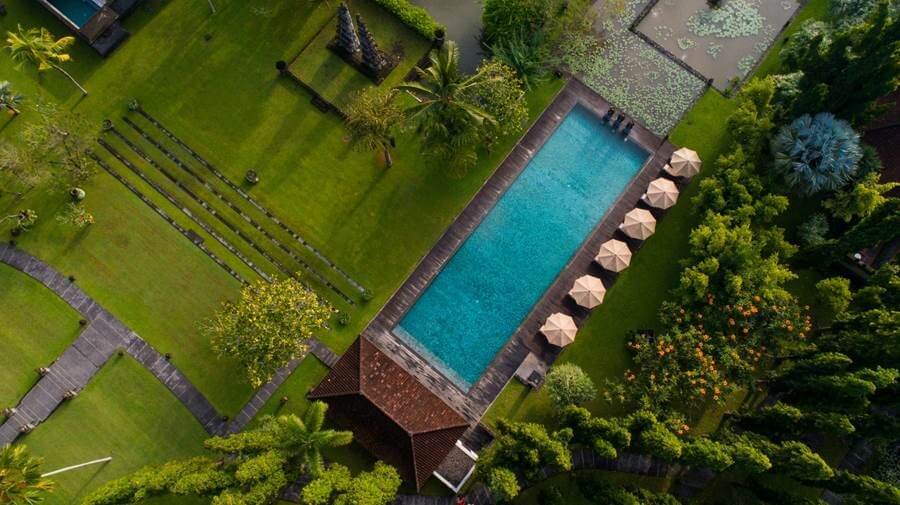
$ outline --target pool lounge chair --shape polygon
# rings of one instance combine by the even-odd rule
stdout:
[[[601,120],[603,124],[609,123],[609,122],[612,118],[612,117],[615,113],[615,109],[611,107],[610,107],[602,117]]]

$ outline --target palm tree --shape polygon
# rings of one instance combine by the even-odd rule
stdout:
[[[26,447],[22,445],[13,446],[7,444],[0,449],[0,504],[23,505],[32,505],[38,503],[42,500],[44,493],[51,491],[54,486],[53,482],[42,477],[39,467],[43,461],[39,458],[33,458],[28,455]]]
[[[454,41],[447,41],[441,49],[432,51],[429,58],[431,64],[427,69],[415,68],[420,80],[398,85],[397,89],[408,92],[416,99],[416,103],[407,108],[406,111],[410,118],[420,120],[426,123],[459,113],[478,125],[493,121],[492,116],[483,110],[465,101],[465,93],[468,89],[489,84],[493,80],[480,73],[467,77],[458,70],[458,50]]]
[[[291,461],[306,469],[310,475],[316,476],[325,468],[321,452],[325,448],[337,447],[349,444],[352,440],[352,432],[323,429],[327,404],[320,402],[313,402],[302,419],[294,414],[276,417],[265,417],[258,428],[226,437],[214,437],[203,443],[208,449],[231,454],[255,454],[272,450],[279,450]]]
[[[35,65],[38,71],[42,72],[51,69],[56,69],[67,77],[81,90],[84,95],[88,94],[87,90],[71,75],[58,65],[72,60],[71,56],[64,51],[75,43],[75,38],[70,36],[57,39],[45,28],[32,28],[25,30],[19,24],[17,33],[7,32],[7,47],[11,54],[12,59],[20,66],[26,63]]]
[[[278,448],[298,458],[303,462],[310,475],[317,476],[325,469],[321,450],[346,445],[352,441],[353,435],[351,431],[338,431],[330,429],[323,429],[325,416],[328,406],[322,402],[313,402],[308,409],[302,420],[295,415],[283,416],[278,417],[275,421],[279,426],[281,435]]]
[[[346,123],[351,135],[359,149],[369,151],[382,150],[387,169],[394,165],[390,150],[394,145],[393,129],[404,121],[404,114],[394,101],[395,94],[392,90],[387,92],[371,87],[359,94],[346,110]]]
[[[10,111],[14,116],[19,114],[20,112],[18,108],[22,100],[22,96],[12,90],[11,85],[8,81],[0,81],[0,109],[4,109]]]

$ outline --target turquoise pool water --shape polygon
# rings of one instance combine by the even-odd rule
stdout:
[[[459,386],[467,390],[473,385],[610,207],[648,158],[648,153],[615,133],[594,114],[576,105],[543,146],[394,329],[395,334],[425,356]]]
[[[80,28],[99,10],[99,6],[88,0],[51,0],[49,2]]]

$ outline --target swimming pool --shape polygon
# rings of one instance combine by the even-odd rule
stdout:
[[[468,390],[479,378],[508,339],[518,327],[650,155],[634,143],[625,141],[595,115],[580,105],[576,105],[462,245],[433,280],[394,329],[393,333],[425,357],[463,390]]]
[[[57,9],[78,27],[83,27],[88,20],[99,10],[99,6],[90,0],[49,0],[52,5]]]

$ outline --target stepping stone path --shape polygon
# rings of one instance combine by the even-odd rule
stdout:
[[[47,419],[60,403],[80,391],[114,353],[121,349],[128,353],[141,363],[177,397],[211,434],[225,433],[226,424],[212,405],[175,366],[143,339],[85,293],[72,281],[44,262],[17,248],[0,243],[0,261],[28,275],[49,288],[80,314],[86,322],[85,328],[79,336],[46,370],[42,377],[22,399],[12,415],[0,426],[0,445],[13,442],[20,434],[28,431]]]

